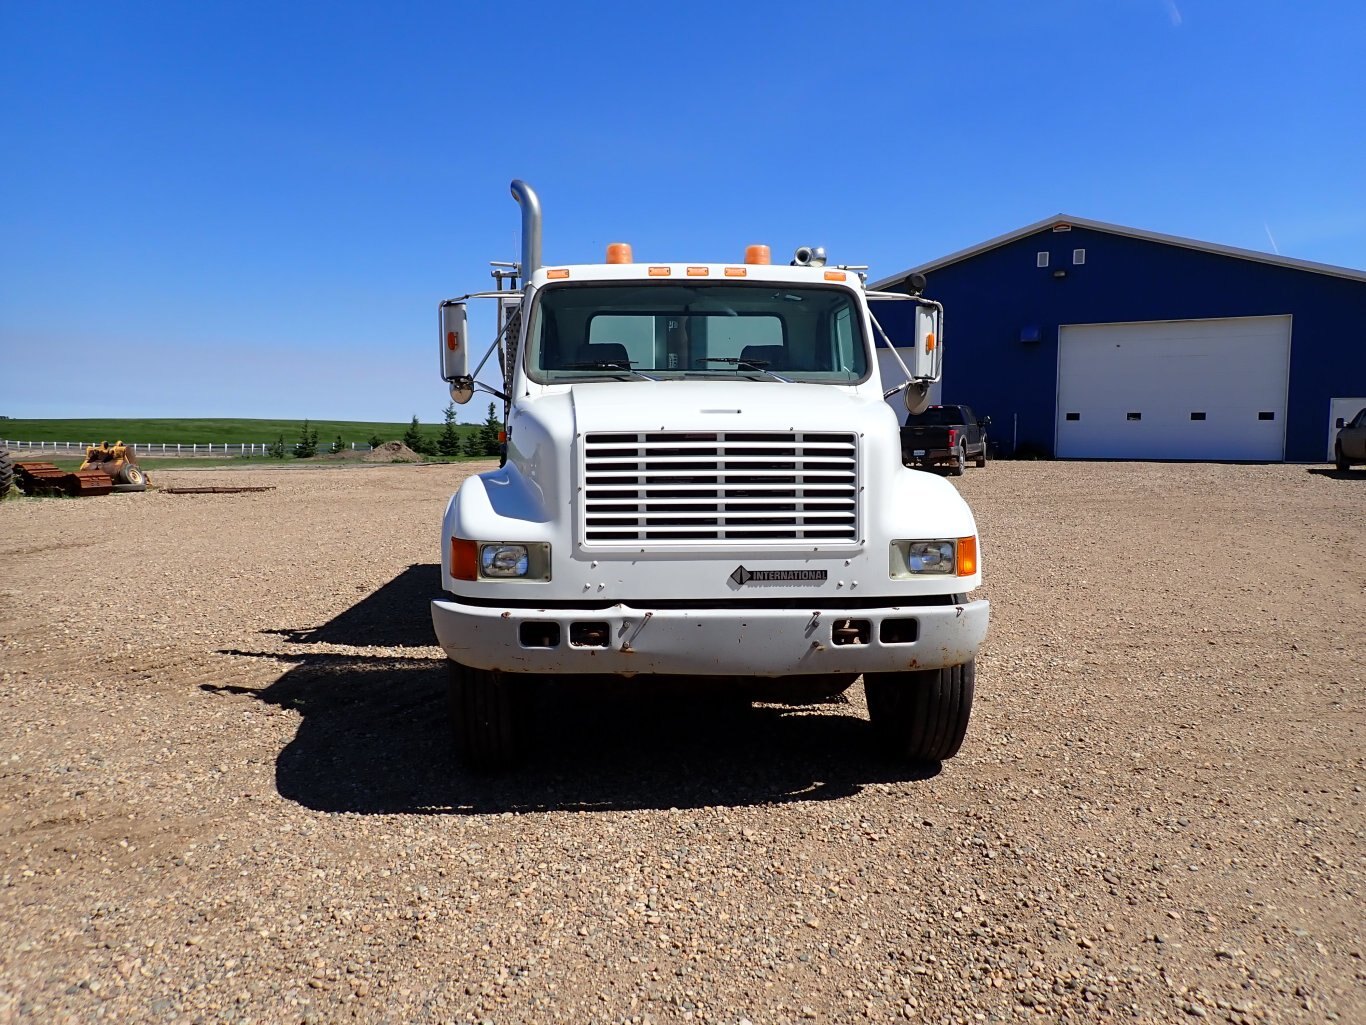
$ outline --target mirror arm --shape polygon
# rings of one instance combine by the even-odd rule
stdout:
[[[884,400],[906,389],[915,379],[899,352],[870,309],[869,314],[871,322],[890,350],[908,380],[884,392]],[[938,309],[942,320],[944,309],[941,303],[915,295],[869,291],[864,294],[871,298],[909,301]]]
[[[509,328],[517,322],[517,318],[510,318],[499,332],[481,359],[470,378],[476,377],[492,355],[495,350],[499,349]],[[501,393],[495,393],[505,398]]]
[[[911,384],[912,376],[909,368],[885,331],[870,310],[869,315],[871,322],[886,343],[894,358],[901,368],[906,379],[904,382],[884,392],[883,399],[889,398],[905,389]]]
[[[493,388],[482,382],[472,382],[476,391],[482,391],[505,401],[509,401],[509,396],[503,392]]]

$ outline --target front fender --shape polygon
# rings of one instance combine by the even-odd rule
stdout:
[[[540,489],[530,483],[513,463],[503,467],[467,478],[449,501],[443,519],[442,554],[443,576],[449,585],[450,569],[450,538],[455,537],[475,541],[550,542],[554,531],[550,510],[546,508]]]
[[[885,501],[877,503],[870,513],[876,520],[871,536],[911,540],[954,539],[979,535],[975,519],[969,507],[952,483],[938,475],[897,465],[888,476]],[[979,536],[977,570],[973,576],[960,578],[962,592],[968,592],[980,586],[982,581],[983,547]]]

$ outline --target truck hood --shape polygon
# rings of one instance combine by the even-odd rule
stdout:
[[[666,381],[656,382],[632,381],[575,385],[570,392],[577,429],[583,433],[687,430],[744,431],[866,431],[870,425],[895,418],[886,403],[873,403],[843,387],[772,381]]]

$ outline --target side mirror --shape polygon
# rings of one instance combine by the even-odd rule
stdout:
[[[930,384],[926,381],[912,381],[903,391],[903,401],[909,414],[916,415],[925,411],[930,401]]]
[[[942,314],[937,306],[917,305],[915,315],[915,343],[911,358],[907,362],[913,378],[928,381],[939,380],[942,363]]]
[[[442,378],[451,384],[451,398],[462,405],[474,395],[469,369],[467,308],[463,302],[447,301],[440,304],[439,314]]]
[[[989,427],[992,422],[990,416],[987,416],[982,418],[979,422],[979,426],[983,428]]]
[[[1341,417],[1337,417],[1335,425],[1337,429],[1342,429],[1345,425],[1345,418]]]

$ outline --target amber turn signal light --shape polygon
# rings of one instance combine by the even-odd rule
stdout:
[[[977,571],[978,564],[977,551],[977,536],[971,536],[958,539],[956,547],[957,556],[956,575],[961,576],[973,576]]]
[[[454,579],[473,581],[478,578],[478,547],[475,541],[451,537],[451,575]]]

